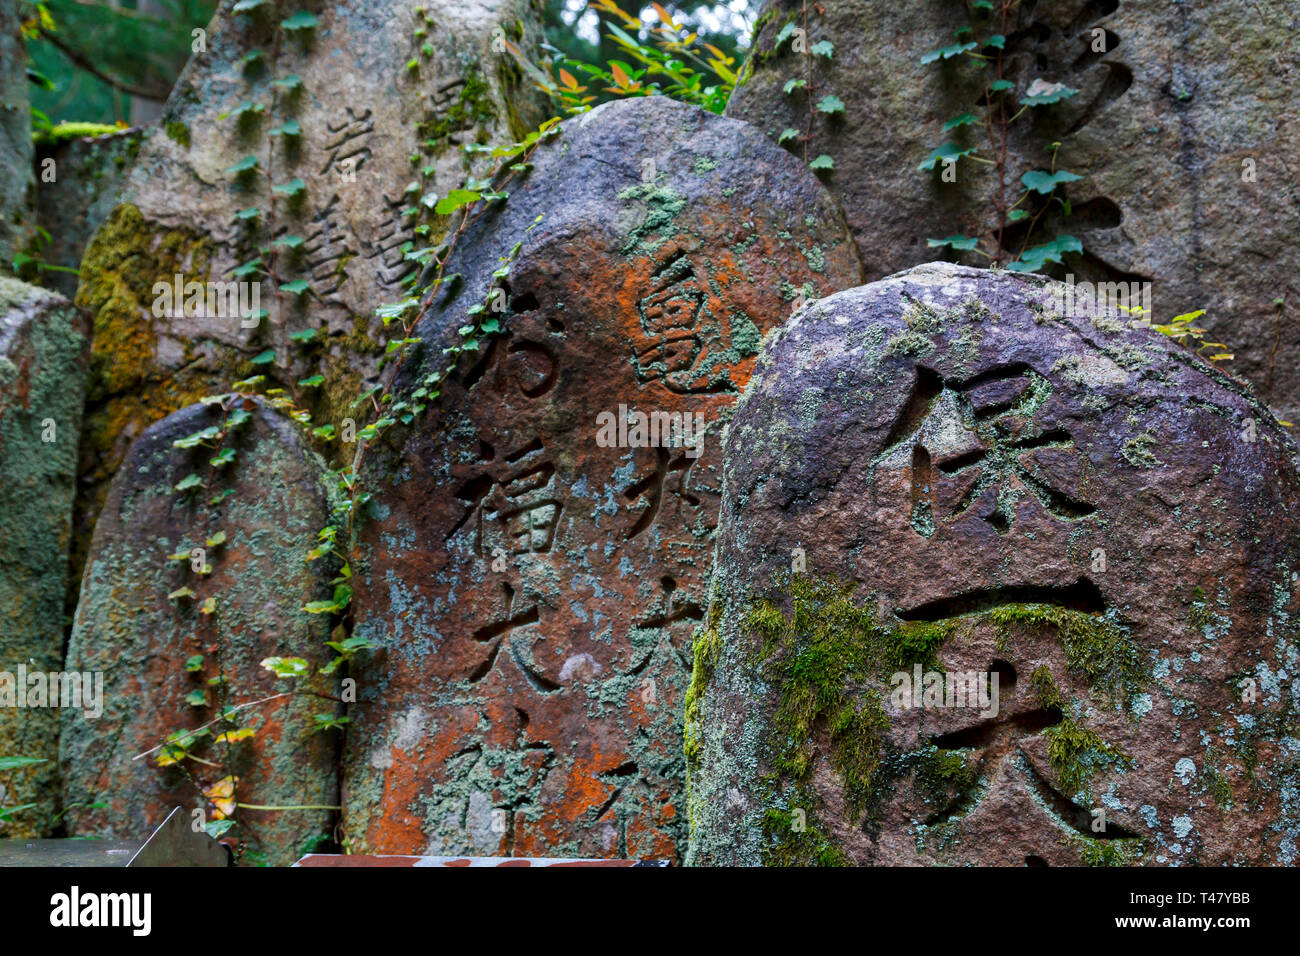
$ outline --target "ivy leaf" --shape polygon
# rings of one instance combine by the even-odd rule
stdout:
[[[308,674],[308,662],[302,658],[288,658],[278,657],[269,657],[261,661],[261,666],[265,669],[272,671],[276,676],[284,678],[296,678]]]
[[[987,40],[986,45],[1001,50],[1005,48],[1005,36],[996,33]]]
[[[193,598],[195,595],[193,591],[187,586],[183,586],[167,595],[167,599],[170,600],[186,597]]]
[[[1029,214],[1025,209],[1012,209],[1007,215],[1007,222],[1011,223],[1016,222],[1027,217]]]
[[[198,609],[199,613],[206,615],[210,615],[215,613],[217,606],[217,601],[215,597],[207,597],[200,605]]]
[[[233,461],[236,455],[236,450],[231,447],[224,447],[217,455],[210,459],[210,464],[215,468],[220,468],[228,464]]]
[[[231,166],[227,167],[226,172],[238,175],[247,173],[256,169],[259,165],[259,161],[257,157],[250,154]]]
[[[299,295],[306,292],[310,289],[310,285],[307,280],[303,279],[293,280],[293,281],[281,284],[278,288],[282,291],[290,294]]]
[[[312,434],[317,437],[327,441],[332,440],[335,435],[335,427],[332,423],[327,425],[321,426],[312,429]],[[300,385],[305,385],[307,380],[304,380]]]
[[[1033,272],[1039,270],[1047,262],[1063,264],[1062,255],[1068,252],[1079,253],[1083,251],[1082,243],[1073,236],[1061,235],[1050,242],[1026,249],[1018,260],[1006,266],[1009,271],[1022,272]]]
[[[230,830],[234,825],[234,821],[230,819],[221,819],[219,820],[213,820],[205,823],[204,829],[208,836],[214,840],[218,840]],[[260,4],[263,0],[253,0],[251,1]]]
[[[304,242],[304,238],[296,234],[292,234],[277,238],[272,243],[273,246],[279,246],[292,249],[301,247]]]
[[[978,44],[973,41],[962,43],[957,43],[926,54],[921,57],[921,64],[928,64],[936,61],[941,58],[945,60],[953,58],[976,48]]]
[[[965,251],[977,249],[978,238],[959,235],[954,235],[943,239],[927,239],[927,246],[933,248],[946,247]]]
[[[806,80],[801,78],[792,78],[785,83],[783,87],[783,93],[789,94],[796,89],[803,88],[807,86]]]
[[[274,85],[289,90],[293,90],[301,87],[302,83],[301,79],[295,74],[290,74],[282,78],[279,78],[274,81]]]
[[[1014,89],[1016,85],[1012,82],[1004,79],[999,79],[990,84],[990,90],[994,92],[1002,92]]]
[[[784,24],[774,41],[774,49],[778,49],[792,36],[797,28],[794,21],[791,20]]]
[[[962,148],[948,141],[935,149],[928,158],[918,166],[918,170],[933,170],[938,162],[950,160],[954,161],[971,154],[975,152],[974,148]]]
[[[219,531],[204,541],[207,548],[214,548],[219,547],[227,542],[227,536],[224,531]]]
[[[252,364],[258,365],[271,364],[275,359],[276,355],[274,349],[267,349],[251,359]]]
[[[1049,105],[1076,95],[1079,91],[1078,89],[1070,88],[1061,83],[1054,83],[1036,79],[1029,87],[1021,101],[1023,105],[1034,106]]]
[[[797,139],[800,134],[799,131],[793,128],[785,128],[779,135],[777,141],[780,146],[786,143]]]
[[[290,119],[269,131],[268,135],[273,136],[283,135],[291,137],[296,137],[301,135],[301,126],[296,120]]]
[[[978,117],[971,113],[967,112],[953,118],[945,122],[942,128],[945,133],[955,128],[965,125],[978,122]]]
[[[283,29],[291,31],[298,30],[307,30],[315,28],[319,22],[317,17],[310,12],[305,11],[299,11],[281,22],[280,25]]]
[[[256,220],[261,214],[261,210],[257,207],[249,207],[236,212],[236,219],[241,221]]]
[[[317,337],[318,333],[317,329],[312,328],[294,332],[290,334],[290,339],[295,342],[300,343],[308,343]]]
[[[481,198],[482,194],[478,191],[461,189],[452,189],[447,196],[437,202],[434,212],[439,215],[447,215]]]
[[[273,187],[274,192],[291,197],[296,196],[305,191],[306,187],[305,182],[300,178],[295,178],[289,182]]]
[[[336,604],[332,601],[313,601],[304,606],[303,610],[313,614],[334,612]]]
[[[834,170],[834,163],[832,157],[827,154],[821,154],[809,162],[809,168],[815,170]]]
[[[175,490],[183,492],[199,486],[203,483],[197,474],[190,474],[174,486]]]
[[[816,109],[824,113],[831,114],[842,113],[846,110],[843,101],[833,94],[828,94],[816,104]]]
[[[185,663],[185,671],[193,673],[202,671],[204,658],[200,653],[189,657]]]
[[[236,13],[242,13],[251,12],[264,5],[267,0],[239,0],[232,9]]]
[[[811,46],[809,52],[814,55],[819,55],[829,59],[833,58],[833,42],[826,40],[821,40]]]
[[[1028,189],[1043,194],[1051,194],[1059,184],[1077,181],[1084,177],[1062,170],[1050,174],[1037,170],[1024,173],[1021,178],[1022,183]]]
[[[220,433],[220,429],[216,426],[210,426],[199,431],[174,441],[172,446],[180,448],[193,448],[206,441],[216,438]]]

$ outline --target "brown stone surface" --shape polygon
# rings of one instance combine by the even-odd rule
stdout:
[[[614,102],[570,121],[532,157],[536,168],[513,188],[503,209],[470,227],[447,270],[464,276],[418,331],[428,350],[403,370],[403,395],[439,364],[471,305],[483,300],[493,271],[518,241],[523,249],[510,267],[507,331],[457,371],[426,418],[366,459],[364,483],[377,502],[359,543],[355,631],[379,647],[357,676],[359,698],[347,740],[344,830],[355,852],[534,856],[676,858],[684,835],[680,723],[691,633],[703,613],[719,486],[719,431],[748,376],[763,333],[784,319],[799,288],[815,296],[855,283],[861,271],[839,214],[814,178],[750,126],[658,97]],[[623,411],[699,414],[707,430],[698,458],[681,447],[599,447],[597,415]]]
[[[213,821],[213,805],[199,795],[228,775],[226,747],[213,739],[224,729],[217,725],[190,750],[204,761],[159,767],[153,755],[133,759],[155,748],[171,731],[196,729],[218,717],[222,705],[235,707],[291,688],[260,665],[268,657],[300,657],[311,663],[311,676],[299,680],[300,689],[333,694],[332,681],[315,672],[330,656],[327,616],[304,613],[305,603],[328,598],[331,569],[304,561],[305,550],[330,515],[322,461],[302,443],[296,424],[251,399],[240,399],[249,420],[231,428],[222,446],[236,449],[236,462],[219,471],[208,466],[213,447],[175,448],[172,442],[229,420],[216,405],[191,406],[151,426],[135,444],[114,481],[91,547],[67,658],[68,670],[104,673],[104,713],[97,720],[66,711],[61,744],[65,802],[70,830],[81,835],[140,839],[177,807],[202,807]],[[240,711],[238,725],[256,730],[253,738],[229,745],[239,803],[266,806],[337,806],[336,731],[315,733],[313,715],[335,713],[334,702],[299,693]],[[247,842],[279,865],[297,860],[308,840],[328,832],[331,813],[325,809],[287,811],[239,810]],[[211,573],[195,572],[191,561],[170,558],[202,547]],[[193,472],[203,478],[204,486],[183,495],[173,487]],[[205,691],[207,706],[192,706],[185,697],[194,691]],[[187,673],[187,659],[203,656],[200,671]],[[167,597],[182,586],[192,589],[194,597]],[[214,613],[204,613],[203,602],[215,598]],[[225,687],[208,682],[224,675]],[[220,532],[225,543],[207,543]]]
[[[1300,486],[1295,445],[1246,387],[1149,330],[1123,330],[1111,318],[1055,314],[1047,281],[940,264],[923,267],[820,301],[792,319],[768,345],[729,427],[711,618],[717,627],[701,635],[686,732],[690,771],[691,863],[808,862],[874,864],[1294,864],[1300,815],[1300,633]],[[999,674],[998,713],[951,706],[910,708],[891,696],[893,673],[928,672]],[[1091,829],[1096,810],[1106,810],[1106,832]]]
[[[25,46],[21,31],[21,19],[17,0],[0,0],[0,274],[10,275],[15,253],[21,251],[34,234],[36,190],[32,164],[33,153]]]
[[[1150,281],[1159,320],[1203,307],[1212,340],[1230,344],[1238,368],[1283,420],[1300,416],[1300,335],[1296,335],[1300,266],[1294,236],[1300,233],[1300,171],[1294,158],[1300,145],[1300,10],[1293,4],[1229,0],[1171,4],[1165,0],[1074,0],[1062,3],[1019,3],[1004,30],[979,19],[981,35],[1006,33],[1005,75],[1014,83],[1012,110],[1035,81],[1062,83],[1081,92],[1055,106],[1036,108],[1011,127],[1009,196],[1018,196],[1021,172],[1047,168],[1049,143],[1060,141],[1057,166],[1085,177],[1063,189],[1074,207],[1068,219],[1050,211],[1041,222],[1035,243],[1065,232],[1082,240],[1085,256],[1067,255],[1065,271],[1090,281]],[[921,56],[955,43],[954,30],[969,22],[961,0],[839,0],[808,8],[808,46],[827,39],[834,44],[834,58],[811,57],[816,99],[833,93],[846,104],[842,115],[814,114],[809,155],[829,153],[837,166],[829,181],[859,244],[869,280],[936,257],[925,241],[955,234],[986,235],[996,229],[992,168],[962,160],[953,184],[916,168],[945,140],[976,147],[984,160],[992,158],[979,101],[985,82],[968,56],[922,65]],[[782,92],[788,78],[805,75],[806,65],[788,38],[774,54],[775,40],[787,23],[802,24],[800,0],[765,3],[751,59],[726,113],[758,124],[774,138],[789,126],[804,131],[808,115],[805,95]],[[944,133],[943,123],[969,110],[981,122]],[[1254,182],[1244,181],[1245,161],[1253,161]],[[1018,248],[1024,222],[1008,233]],[[1104,31],[1104,52],[1095,51],[1096,31]],[[969,252],[963,261],[979,266],[987,261]]]

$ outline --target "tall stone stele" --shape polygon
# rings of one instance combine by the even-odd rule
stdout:
[[[698,864],[1291,865],[1297,862],[1300,681],[1300,479],[1294,442],[1243,384],[1151,330],[1130,330],[1114,317],[1081,306],[1063,312],[1063,284],[937,263],[821,300],[793,318],[767,346],[729,427],[709,625],[695,642],[695,672],[686,708],[691,862]]]
[[[812,175],[750,127],[659,96],[614,102],[567,121],[529,157],[533,170],[508,184],[509,199],[467,227],[446,270],[461,277],[442,291],[417,331],[423,350],[403,364],[396,396],[430,409],[366,454],[361,480],[376,502],[357,549],[354,633],[375,645],[373,656],[354,672],[359,688],[347,742],[344,830],[354,849],[385,853],[676,858],[684,841],[680,720],[692,631],[702,617],[719,491],[720,430],[748,376],[763,334],[787,316],[798,296],[816,297],[856,282],[860,267],[838,211]],[[429,382],[476,313],[501,330],[466,356],[435,398]]]
[[[871,280],[936,257],[926,242],[961,235],[991,238],[1004,224],[1009,249],[1031,246],[1065,234],[1082,241],[1083,254],[1067,253],[1058,273],[1089,281],[1150,282],[1156,322],[1203,308],[1208,340],[1228,344],[1236,368],[1282,419],[1300,422],[1300,336],[1295,333],[1300,292],[1300,178],[1294,158],[1300,148],[1300,10],[1295,4],[1246,0],[1067,0],[1043,4],[993,0],[986,12],[963,0],[841,0],[824,4],[769,0],[762,6],[750,56],[726,113],[758,124],[775,139],[786,129],[812,133],[808,155],[829,154],[836,166],[827,183],[842,204]],[[1007,138],[1006,206],[1018,202],[1024,173],[1063,171],[1083,177],[1053,190],[1069,207],[1036,192],[1015,208],[1034,215],[999,223],[998,177],[989,164],[1004,148],[999,134],[990,142],[985,95],[1016,119]],[[927,173],[917,169],[943,144],[978,152],[957,161],[946,181],[940,160]],[[829,96],[843,103],[842,111],[816,109]],[[982,266],[988,260],[963,251],[962,262]],[[1009,89],[989,90],[999,76]]]
[[[355,0],[309,5],[292,0],[240,3],[225,0],[204,30],[157,123],[147,131],[116,208],[86,248],[78,299],[94,317],[95,343],[76,523],[79,544],[88,541],[110,480],[130,445],[151,422],[258,372],[284,387],[322,373],[324,386],[301,391],[317,420],[338,422],[377,363],[383,337],[375,309],[406,295],[402,282],[416,266],[405,257],[420,227],[445,228],[425,201],[459,186],[467,168],[465,144],[511,142],[547,117],[518,76],[505,41],[530,49],[540,34],[535,8],[522,0],[495,0],[467,5],[450,0]],[[192,301],[187,283],[231,283]],[[316,334],[311,342],[295,342],[292,333]],[[181,295],[165,294],[181,276]],[[253,364],[269,350],[276,362]],[[232,305],[225,292],[243,293]]]
[[[58,812],[58,711],[51,708],[46,675],[61,668],[64,633],[63,600],[67,572],[77,448],[89,351],[87,319],[70,302],[51,292],[0,276],[0,757],[40,760],[21,769],[0,770],[0,808],[36,804],[0,826],[0,837],[48,835]]]
[[[34,234],[36,188],[34,172],[31,118],[26,69],[27,58],[17,0],[0,0],[0,274],[11,274],[15,254],[21,252]]]
[[[69,831],[78,835],[130,839],[146,836],[178,805],[204,824],[234,815],[242,825],[230,833],[274,864],[289,864],[331,829],[331,808],[338,806],[337,730],[322,730],[316,717],[333,718],[341,711],[334,680],[320,670],[330,659],[328,615],[308,613],[306,604],[329,599],[332,568],[327,560],[306,561],[307,551],[329,519],[332,506],[322,460],[304,444],[298,425],[258,400],[230,396],[223,402],[190,406],[152,425],[134,445],[114,481],[90,549],[67,656],[67,670],[102,677],[102,714],[65,710],[60,751]],[[304,660],[305,674],[282,680],[262,664],[270,658]],[[234,709],[229,723],[220,720],[225,707]]]

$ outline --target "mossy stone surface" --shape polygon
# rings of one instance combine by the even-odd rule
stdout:
[[[1046,280],[939,263],[923,266],[810,304],[770,338],[728,428],[709,626],[700,640],[687,732],[691,863],[1292,865],[1297,853],[1300,704],[1300,480],[1295,442],[1244,385],[1148,329],[1099,330],[1088,313],[1041,321],[1058,286]],[[946,690],[931,699],[894,696],[913,667],[942,689],[969,675],[1000,688],[997,708],[979,709]],[[897,337],[924,332],[932,349],[890,349]],[[1129,442],[1145,434],[1154,460],[1132,461]]]

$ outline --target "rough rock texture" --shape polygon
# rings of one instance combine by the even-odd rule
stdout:
[[[522,128],[538,123],[528,91],[516,88],[511,58],[491,49],[494,28],[511,38],[535,36],[536,14],[523,0],[488,0],[468,5],[446,0],[354,0],[316,5],[319,23],[311,30],[284,30],[277,25],[303,5],[285,1],[260,5],[253,14],[233,14],[227,1],[207,28],[206,51],[190,58],[158,123],[147,132],[118,206],[86,249],[78,298],[95,319],[94,361],[75,525],[80,542],[88,539],[111,477],[131,443],[148,424],[253,372],[264,372],[289,385],[320,371],[329,385],[305,399],[318,417],[328,420],[375,366],[377,321],[373,309],[403,296],[401,281],[413,267],[403,252],[423,219],[422,194],[446,195],[464,173],[463,142],[513,140]],[[260,282],[260,307],[271,314],[251,329],[226,307],[219,316],[154,315],[155,285],[179,274],[193,282]],[[319,339],[305,349],[289,341],[290,332],[318,329]],[[234,275],[233,269],[258,259],[275,274]],[[269,348],[277,351],[277,366],[254,366],[249,361]],[[310,284],[302,294],[274,291],[298,279]],[[241,174],[230,169],[250,156],[257,169]],[[274,85],[293,77],[299,86]]]
[[[76,464],[76,453],[89,351],[88,326],[85,316],[62,296],[0,276],[0,670],[16,678],[19,664],[32,672],[56,670],[61,666],[64,630],[62,614]],[[0,775],[0,807],[39,803],[0,831],[0,836],[47,835],[57,808],[58,711],[14,708],[11,700],[0,708],[0,756],[40,758],[49,763]]]
[[[1018,197],[1021,171],[1047,167],[1048,143],[1061,142],[1057,166],[1085,177],[1065,188],[1074,215],[1044,217],[1034,242],[1065,232],[1083,241],[1085,255],[1067,255],[1064,271],[1090,281],[1151,281],[1158,320],[1204,307],[1211,339],[1230,344],[1239,370],[1283,419],[1300,416],[1300,337],[1295,334],[1300,262],[1293,238],[1300,230],[1300,174],[1294,157],[1300,144],[1300,12],[1294,5],[1226,0],[1198,3],[1145,0],[1075,0],[1063,4],[1022,3],[1006,29],[1005,75],[1015,84],[1012,111],[1034,81],[1062,82],[1081,93],[1055,106],[1037,108],[1011,128],[1009,196]],[[808,42],[833,41],[834,58],[812,57],[816,99],[832,93],[846,104],[841,115],[815,114],[809,154],[829,153],[837,164],[829,184],[843,205],[871,280],[934,257],[925,239],[986,233],[995,228],[991,168],[962,160],[955,184],[916,169],[937,145],[950,140],[991,158],[979,103],[985,84],[967,56],[924,65],[920,56],[955,43],[953,30],[970,22],[959,0],[917,0],[904,4],[864,0],[841,0],[808,15]],[[777,0],[764,6],[750,60],[727,113],[757,123],[774,137],[788,126],[804,131],[809,112],[804,92],[782,93],[787,78],[805,75],[806,65],[787,39],[777,51],[775,41],[787,22],[801,23],[796,0]],[[944,133],[942,123],[969,110],[982,122]],[[1094,52],[1095,30],[1104,30],[1104,52]],[[1025,222],[1008,232],[1018,248]],[[1242,181],[1252,164],[1255,182]]]
[[[818,302],[793,318],[765,350],[729,428],[710,623],[698,640],[686,730],[693,863],[1022,864],[1295,864],[1300,816],[1300,637],[1297,633],[1300,503],[1296,447],[1244,384],[1208,367],[1155,333],[1123,330],[1113,320],[1055,315],[1048,281],[941,264],[922,267]],[[893,674],[927,672],[998,674],[997,715],[954,706],[904,707]],[[1105,833],[1091,830],[1096,810],[1106,811]]]
[[[31,120],[26,71],[26,57],[17,0],[0,0],[0,273],[10,273],[15,252],[21,249],[33,233],[36,192],[32,164]]]
[[[259,663],[270,656],[303,658],[312,664],[312,676],[300,680],[301,687],[332,694],[331,681],[315,673],[329,656],[327,616],[302,612],[304,604],[328,597],[329,568],[304,562],[305,549],[326,522],[330,510],[319,456],[304,447],[295,424],[251,399],[241,400],[250,417],[240,425],[215,405],[191,406],[155,424],[135,443],[114,482],[93,538],[67,658],[68,670],[104,672],[104,715],[92,721],[75,711],[65,714],[61,747],[65,806],[81,806],[69,814],[70,828],[80,834],[136,838],[161,822],[174,806],[203,807],[212,821],[214,806],[199,795],[229,774],[226,745],[212,739],[223,730],[215,724],[191,751],[212,765],[186,760],[183,765],[159,766],[155,754],[135,760],[173,731],[195,729],[217,718],[221,705],[237,706],[287,689]],[[337,806],[336,732],[314,733],[313,714],[335,712],[333,701],[297,694],[239,711],[238,725],[255,729],[255,737],[230,744],[240,804]],[[276,863],[292,862],[308,840],[328,831],[330,812],[317,809],[285,812],[240,810],[248,842]],[[231,424],[222,446],[236,449],[236,461],[220,470],[209,466],[214,447],[175,448],[173,442],[225,421]],[[182,494],[173,487],[193,472],[204,486]],[[195,547],[204,549],[200,572],[187,557]],[[203,691],[207,704],[194,707],[186,695]],[[188,672],[187,661],[202,654],[201,667]],[[194,596],[168,597],[185,586]],[[109,806],[92,812],[87,805],[101,801]],[[212,614],[203,604],[214,597]]]
[[[105,135],[68,137],[37,146],[36,162],[38,170],[53,169],[53,182],[38,182],[38,217],[40,226],[50,235],[50,241],[40,254],[44,263],[74,270],[79,269],[87,243],[119,202],[123,183],[141,144],[141,130],[131,129]],[[78,277],[74,272],[51,271],[42,274],[42,283],[72,298],[77,293]],[[46,159],[54,161],[54,167],[42,167]]]
[[[684,841],[680,724],[691,631],[701,619],[719,490],[719,431],[748,376],[763,333],[783,319],[799,291],[814,297],[853,283],[861,270],[841,217],[814,177],[750,126],[659,97],[613,102],[569,122],[534,154],[535,167],[499,212],[470,226],[447,271],[464,275],[417,330],[428,350],[405,365],[398,391],[406,394],[440,363],[472,306],[485,300],[493,272],[517,242],[523,249],[509,268],[506,332],[460,367],[426,417],[366,460],[364,484],[377,502],[359,545],[355,632],[380,648],[360,672],[345,772],[345,831],[356,851],[673,858]],[[600,447],[597,417],[634,413],[698,414],[707,431],[697,458],[684,447]]]

